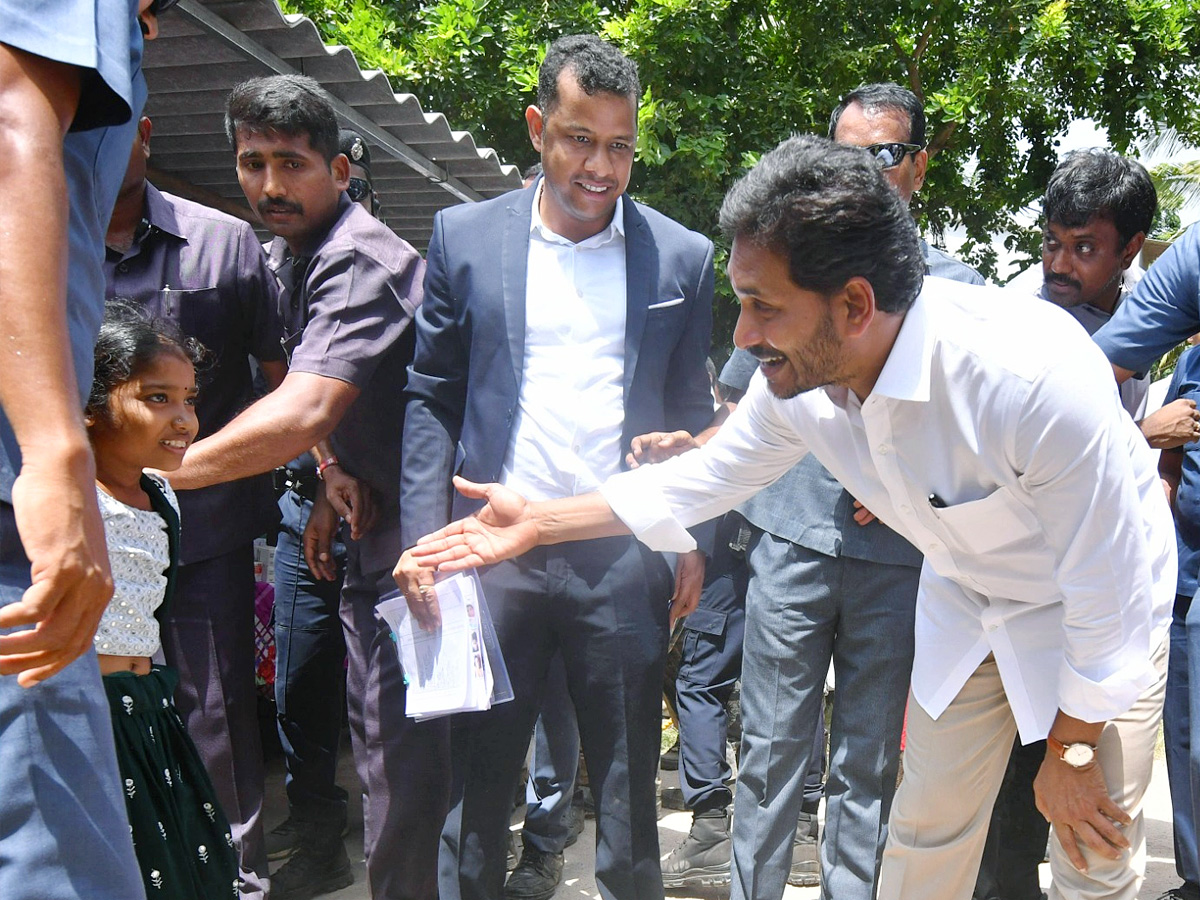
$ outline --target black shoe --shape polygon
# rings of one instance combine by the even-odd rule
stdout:
[[[1177,888],[1173,888],[1160,895],[1156,900],[1200,900],[1200,886],[1189,882],[1185,882]]]
[[[518,861],[517,833],[511,830],[508,833],[507,843],[506,864],[506,872],[511,872],[516,868]]]
[[[571,847],[577,842],[580,835],[584,831],[585,818],[585,814],[582,803],[578,803],[572,802],[567,814],[568,831],[568,835],[563,848]]]
[[[293,816],[290,816],[273,829],[266,833],[265,840],[268,860],[274,862],[289,858],[297,848],[302,839],[301,830],[304,826],[301,820]],[[341,837],[345,838],[349,832],[349,825],[346,821],[341,830]]]
[[[820,866],[818,846],[819,829],[817,814],[801,812],[792,848],[792,859],[787,882],[791,886],[812,887],[820,886]]]
[[[676,888],[727,885],[731,883],[731,846],[728,812],[722,808],[694,815],[692,825],[686,838],[662,863],[663,888]]]
[[[660,768],[665,771],[676,771],[679,766],[679,750],[678,739],[674,744],[660,755]]]
[[[679,811],[683,811],[687,809],[681,788],[677,787],[666,786],[661,789],[660,794],[660,800],[662,808]]]
[[[354,880],[351,863],[340,834],[335,832],[332,845],[321,846],[317,841],[306,841],[297,846],[291,857],[271,878],[271,900],[305,900],[349,886]]]
[[[549,900],[553,896],[562,877],[564,858],[562,853],[544,853],[530,844],[525,844],[519,862],[506,883],[504,897],[508,900]]]
[[[292,855],[299,841],[299,835],[293,819],[291,815],[275,828],[266,833],[265,840],[268,861],[276,861],[286,859]]]

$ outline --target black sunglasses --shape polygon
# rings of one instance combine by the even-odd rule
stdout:
[[[373,191],[371,185],[367,180],[356,177],[350,177],[347,192],[352,202],[359,202],[371,195]]]
[[[889,169],[900,165],[908,155],[916,153],[923,149],[919,144],[900,142],[884,142],[870,145],[862,148],[873,156],[882,169]]]

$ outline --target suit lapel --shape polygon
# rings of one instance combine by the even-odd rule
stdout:
[[[509,207],[502,238],[501,265],[505,320],[514,381],[519,386],[523,365],[526,317],[526,302],[529,235],[534,187],[520,192]]]
[[[626,291],[627,307],[624,358],[623,399],[627,409],[650,304],[652,300],[651,294],[657,285],[655,247],[646,222],[635,204],[626,196],[623,201],[626,248]]]

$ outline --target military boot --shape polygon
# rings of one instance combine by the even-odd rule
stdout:
[[[787,884],[795,886],[820,886],[820,864],[818,847],[819,827],[816,813],[800,812],[792,850],[792,859]]]
[[[731,881],[731,854],[730,819],[727,809],[720,808],[694,814],[691,828],[683,843],[670,854],[662,864],[663,884],[665,888],[673,888],[728,885]]]
[[[271,900],[305,900],[349,886],[354,880],[351,864],[342,835],[344,823],[340,819],[308,820],[292,815],[297,832],[298,840],[294,851],[287,861],[271,878]]]

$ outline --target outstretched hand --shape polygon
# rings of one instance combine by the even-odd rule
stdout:
[[[466,497],[486,500],[487,504],[474,515],[451,523],[442,529],[421,538],[411,550],[412,560],[422,567],[451,572],[492,564],[521,555],[539,544],[538,529],[531,516],[529,503],[521,495],[499,484],[478,484],[456,476],[453,485]]]

